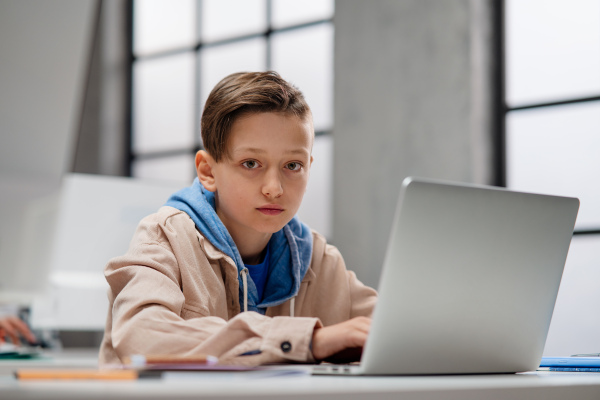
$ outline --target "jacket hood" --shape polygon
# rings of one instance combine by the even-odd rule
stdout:
[[[295,217],[279,231],[273,234],[268,244],[269,248],[269,270],[262,301],[258,297],[256,286],[249,276],[247,282],[248,310],[264,314],[267,307],[278,305],[292,298],[298,294],[300,284],[309,267],[312,254],[312,235],[310,229]],[[207,239],[218,249],[230,257],[235,262],[238,272],[240,306],[243,302],[244,296],[241,273],[245,267],[235,243],[227,230],[216,213],[214,193],[205,189],[196,178],[191,186],[183,189],[175,193],[170,197],[165,205],[181,210],[189,215],[202,235]]]

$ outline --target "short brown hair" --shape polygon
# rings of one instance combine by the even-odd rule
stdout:
[[[299,117],[303,119],[310,115],[310,109],[300,90],[283,79],[277,72],[269,71],[265,72],[242,72],[229,75],[220,81],[212,90],[206,102],[201,120],[201,134],[204,148],[218,163],[227,153],[227,140],[233,124],[239,117],[250,113],[273,112],[281,112]]]

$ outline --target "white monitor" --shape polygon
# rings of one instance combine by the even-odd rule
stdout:
[[[103,275],[103,269],[109,259],[125,254],[139,221],[146,216],[155,212],[165,203],[171,194],[189,184],[189,182],[170,182],[152,181],[132,178],[79,174],[70,174],[65,177],[59,198],[56,229],[53,235],[54,240],[48,259],[48,281],[42,294],[34,300],[31,312],[31,323],[34,328],[70,330],[103,330],[108,308],[107,292],[108,286]]]

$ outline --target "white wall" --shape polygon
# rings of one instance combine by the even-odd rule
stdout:
[[[44,221],[43,226],[48,222],[46,206],[51,207],[52,203],[43,201],[46,196],[51,196],[57,191],[60,178],[72,166],[74,141],[80,122],[79,118],[91,36],[97,2],[77,0],[34,1],[30,0],[1,0],[0,8],[0,222],[0,298],[9,291],[19,291],[33,288],[41,268],[37,256],[50,239],[34,229],[33,219],[39,218]],[[35,211],[29,206],[38,203]],[[29,242],[24,243],[25,236]]]

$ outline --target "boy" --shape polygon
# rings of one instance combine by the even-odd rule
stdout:
[[[110,306],[104,338],[100,351],[100,364],[119,363],[132,354],[206,354],[218,357],[220,363],[252,365],[279,362],[312,362],[350,353],[364,345],[370,324],[370,317],[376,300],[376,292],[360,283],[352,272],[347,271],[341,256],[320,234],[311,231],[295,217],[306,188],[312,157],[311,153],[314,136],[311,112],[301,93],[274,72],[233,74],[220,81],[208,97],[201,121],[203,149],[196,154],[197,178],[192,186],[175,193],[159,211],[141,221],[126,255],[111,260],[106,267]]]

